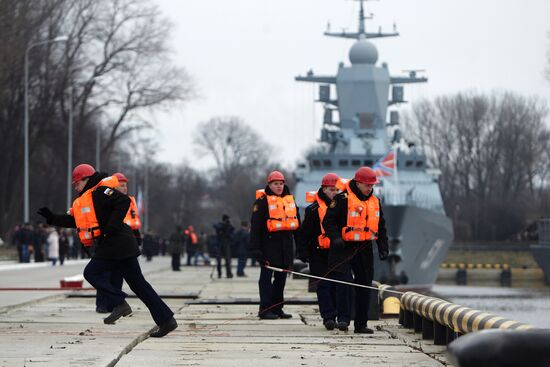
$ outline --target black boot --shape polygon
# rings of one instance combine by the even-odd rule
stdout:
[[[284,319],[288,319],[292,318],[292,315],[284,312],[285,311],[282,310],[273,312],[274,313],[278,316],[278,318]]]
[[[127,316],[131,314],[132,310],[129,304],[125,301],[122,302],[124,303],[118,304],[120,305],[114,307],[113,310],[109,316],[104,319],[104,323],[107,324],[114,324],[119,318]]]
[[[337,328],[341,331],[348,331],[348,329],[349,323],[341,321],[340,320],[337,324]]]
[[[157,331],[150,334],[150,337],[160,338],[166,335],[170,332],[176,329],[178,326],[177,322],[174,317],[172,317],[167,321],[158,326],[158,330]]]
[[[336,322],[334,320],[330,319],[327,320],[323,322],[323,323],[326,329],[329,330],[333,330],[336,326]]]
[[[373,334],[374,332],[374,331],[366,326],[364,326],[362,327],[356,328],[354,331],[354,333],[359,334]]]
[[[260,311],[258,315],[259,318],[262,319],[272,320],[277,319],[280,317],[271,311],[264,311],[266,312]]]

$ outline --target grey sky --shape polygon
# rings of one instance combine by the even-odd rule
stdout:
[[[196,157],[192,144],[192,133],[198,123],[214,116],[235,115],[243,118],[277,148],[277,157],[289,167],[319,136],[321,108],[314,108],[313,99],[317,94],[317,87],[309,83],[296,83],[293,76],[306,73],[311,67],[317,74],[335,74],[340,60],[349,65],[347,54],[354,41],[322,36],[329,20],[333,32],[341,29],[356,30],[359,3],[345,0],[156,0],[163,12],[176,24],[172,41],[176,62],[186,68],[193,78],[200,96],[183,107],[156,115],[160,133],[159,140],[162,150],[158,154],[159,160],[177,163],[186,160],[199,169],[209,162]],[[428,84],[405,87],[405,98],[413,103],[419,98],[474,89],[481,91],[508,89],[528,95],[536,94],[550,102],[550,85],[543,77],[547,51],[550,43],[550,0],[383,0],[367,3],[367,12],[373,12],[375,17],[367,23],[367,29],[391,31],[395,20],[401,37],[373,40],[379,51],[379,63],[388,62],[391,75],[400,74],[403,69],[427,69]]]

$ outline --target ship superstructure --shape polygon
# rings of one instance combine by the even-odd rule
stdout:
[[[380,183],[375,192],[381,198],[387,223],[390,243],[390,262],[375,264],[375,279],[385,281],[429,285],[435,282],[439,265],[443,260],[453,238],[452,223],[445,213],[437,181],[438,171],[428,168],[425,155],[411,143],[402,138],[399,126],[399,113],[391,107],[404,103],[404,84],[427,82],[427,78],[419,75],[422,71],[412,70],[406,76],[392,76],[386,63],[378,64],[378,49],[369,39],[398,36],[396,29],[391,33],[369,32],[365,24],[364,2],[360,0],[359,24],[357,32],[325,32],[326,36],[356,39],[349,52],[350,66],[340,62],[336,75],[317,75],[310,71],[306,75],[295,77],[297,81],[319,83],[319,101],[324,107],[323,124],[319,144],[310,151],[305,162],[299,164],[296,173],[297,185],[295,191],[299,206],[306,207],[305,192],[317,189],[324,173],[333,172],[344,178],[352,178],[356,169],[362,166],[376,167],[379,160],[392,161],[391,170],[381,172]]]

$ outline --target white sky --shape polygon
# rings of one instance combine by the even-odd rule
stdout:
[[[192,142],[192,133],[198,123],[215,116],[234,115],[241,117],[276,147],[278,158],[290,167],[318,137],[323,111],[312,102],[318,93],[318,86],[294,81],[295,75],[303,75],[311,68],[318,74],[335,75],[340,60],[349,65],[347,54],[354,41],[322,36],[329,20],[333,31],[338,31],[343,27],[350,31],[357,30],[359,2],[339,0],[155,0],[175,25],[171,43],[175,50],[175,62],[184,67],[194,80],[199,97],[169,112],[156,114],[159,132],[157,139],[162,150],[156,154],[159,160],[174,163],[187,161],[198,169],[210,164],[208,160],[196,156]],[[429,83],[405,87],[405,98],[413,103],[419,98],[470,90],[486,91],[508,89],[527,95],[538,95],[550,103],[550,85],[543,77],[547,51],[550,45],[550,0],[382,0],[378,2],[366,2],[367,12],[374,12],[375,19],[367,21],[367,30],[392,31],[394,20],[401,36],[372,40],[379,49],[379,63],[387,62],[392,75],[402,74],[402,69],[426,69]]]

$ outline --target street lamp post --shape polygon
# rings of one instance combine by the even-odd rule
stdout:
[[[24,72],[24,84],[25,89],[24,98],[24,216],[23,220],[25,224],[29,221],[29,123],[28,96],[28,56],[31,49],[37,46],[58,42],[63,42],[68,40],[68,36],[63,36],[52,39],[30,44],[26,49],[25,53]]]
[[[67,173],[67,208],[71,208],[72,188],[72,165],[73,165],[72,161],[73,141],[73,97],[73,86],[69,86],[69,110],[68,133],[68,150]]]

